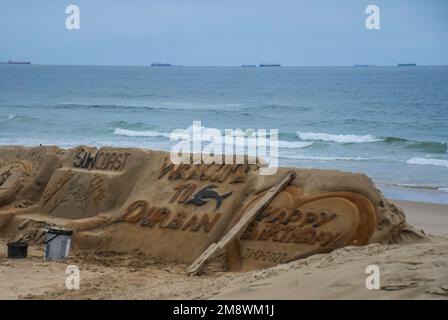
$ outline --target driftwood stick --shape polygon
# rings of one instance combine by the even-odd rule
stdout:
[[[222,237],[218,243],[213,243],[191,264],[187,270],[189,275],[196,275],[200,273],[205,264],[209,261],[221,250],[228,246],[230,242],[239,236],[249,224],[252,221],[257,217],[257,215],[265,209],[275,197],[275,196],[290,184],[295,177],[295,173],[293,171],[289,171],[283,179],[277,184],[270,188],[262,198],[251,208],[249,208],[248,212],[242,216],[240,220]]]

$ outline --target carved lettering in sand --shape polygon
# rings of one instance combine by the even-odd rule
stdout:
[[[205,214],[195,214],[189,215],[183,211],[173,212],[168,208],[162,207],[151,207],[147,201],[143,200],[137,200],[129,206],[124,214],[120,217],[119,221],[129,223],[138,224],[143,227],[154,228],[152,227],[165,228],[183,231],[187,230],[195,232],[202,230],[205,232],[210,232],[221,217],[221,213]]]
[[[281,263],[286,262],[287,254],[282,252],[271,251],[259,250],[255,249],[247,248],[244,253],[243,255],[243,259],[251,259],[276,263]]]
[[[174,188],[175,192],[169,202],[172,203],[177,201],[179,203],[183,203],[188,200],[190,199],[197,187],[197,184],[193,183],[185,183],[179,185]]]
[[[264,213],[261,218],[252,222],[241,236],[240,240],[248,240],[271,241],[289,243],[317,244],[320,246],[325,246],[337,237],[340,233],[328,231],[319,230],[320,227],[337,218],[337,214],[322,212],[318,213],[313,211],[303,212],[299,209],[277,208]]]
[[[247,175],[251,168],[248,164],[237,164],[233,165],[229,164],[184,164],[176,165],[172,163],[168,157],[166,157],[160,169],[159,179],[160,179],[166,176],[171,180],[188,180],[190,179],[200,181],[207,181],[223,183],[227,181],[230,183],[241,183],[246,181]]]
[[[117,171],[122,171],[126,164],[128,158],[131,154],[127,152],[111,152],[99,151],[93,154],[83,148],[77,149],[77,151],[73,160],[74,167],[79,168],[90,170],[96,169],[94,170]]]
[[[305,257],[317,253],[327,252],[348,245],[360,245],[368,243],[376,225],[375,210],[372,204],[367,198],[360,194],[352,192],[333,192],[310,194],[306,194],[299,188],[295,186],[288,186],[285,190],[278,194],[265,210],[261,212],[257,218],[249,224],[239,238],[238,245],[239,250],[229,253],[235,260],[235,252],[242,258],[240,267],[234,263],[233,268],[248,270],[262,266],[271,266],[275,264]],[[264,194],[260,193],[246,203],[247,209]]]

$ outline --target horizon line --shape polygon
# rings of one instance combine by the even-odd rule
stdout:
[[[221,67],[225,68],[234,67],[242,68],[245,64],[235,65],[192,65],[174,64],[170,66],[163,67],[151,66],[151,63],[145,64],[110,64],[70,63],[32,63],[32,62],[28,65],[49,66],[88,66],[111,67],[147,67],[158,68],[193,67],[213,67],[217,68]],[[355,66],[364,67],[397,67],[399,63],[395,64],[362,64],[340,65],[282,65],[278,67],[266,67],[270,68],[295,67],[303,67],[301,68],[310,67],[357,67]],[[448,66],[448,64],[416,64],[416,67],[423,66]],[[11,65],[6,62],[1,61],[0,64]],[[260,68],[257,63],[254,68]]]

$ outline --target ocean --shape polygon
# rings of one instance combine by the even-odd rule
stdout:
[[[204,127],[222,129],[279,129],[279,163],[283,166],[314,168],[328,168],[365,173],[372,177],[385,194],[394,198],[443,203],[448,203],[448,66],[388,67],[291,67],[269,68],[213,67],[163,67],[0,65],[0,145],[58,145],[62,147],[72,147],[80,144],[139,147],[169,151],[173,144],[169,139],[170,131],[179,128],[190,128],[194,120],[200,120]]]

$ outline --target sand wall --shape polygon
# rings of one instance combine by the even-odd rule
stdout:
[[[275,176],[259,176],[259,165],[240,164],[236,165],[174,165],[169,161],[169,153],[127,148],[96,148],[81,146],[73,149],[63,150],[53,147],[28,148],[12,147],[0,148],[0,234],[16,240],[23,239],[40,243],[43,239],[43,228],[47,225],[57,225],[74,229],[74,248],[81,250],[109,250],[117,252],[143,252],[162,261],[192,263],[212,242],[218,242],[225,234],[264,194],[268,189],[280,181],[288,171],[292,170],[297,174],[293,182],[271,202],[217,260],[222,267],[233,270],[248,270],[270,266],[349,245],[363,245],[374,242],[398,242],[418,236],[406,222],[402,212],[383,197],[366,175],[327,170],[280,168]]]

